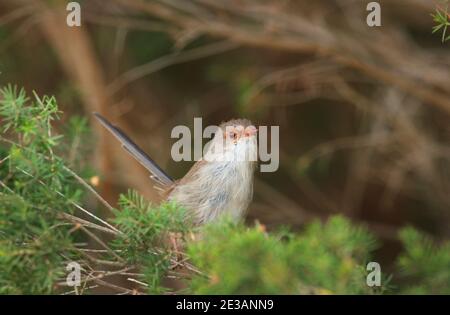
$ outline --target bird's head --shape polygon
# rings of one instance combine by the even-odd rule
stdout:
[[[245,161],[254,162],[257,158],[257,129],[248,119],[234,119],[229,121],[222,123],[215,135],[210,147],[207,151],[207,155],[210,155],[210,158],[221,159],[236,161]]]

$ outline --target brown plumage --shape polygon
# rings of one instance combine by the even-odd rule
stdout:
[[[225,215],[229,216],[236,221],[242,218],[252,198],[253,192],[253,177],[257,156],[256,128],[246,119],[235,119],[222,123],[217,131],[205,156],[200,160],[196,162],[184,177],[176,181],[172,180],[155,162],[118,128],[108,122],[105,118],[95,113],[98,120],[121,142],[124,149],[134,157],[151,172],[151,177],[163,187],[163,195],[165,199],[175,201],[186,209],[191,220],[196,224],[202,224],[214,221]]]

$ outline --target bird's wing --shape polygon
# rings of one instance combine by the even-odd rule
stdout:
[[[151,173],[151,178],[163,185],[168,186],[174,183],[173,179],[167,174],[141,149],[120,129],[113,125],[98,113],[94,113],[94,115],[104,127],[114,135],[121,143],[123,148],[132,156]]]

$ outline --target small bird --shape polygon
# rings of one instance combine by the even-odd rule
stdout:
[[[98,113],[93,113],[99,122],[121,142],[123,148],[147,169],[151,173],[150,177],[162,186],[164,199],[175,202],[186,209],[192,224],[199,225],[214,222],[224,216],[228,216],[235,221],[239,221],[244,215],[252,199],[253,193],[253,179],[257,161],[257,129],[248,119],[233,119],[220,125],[203,157],[195,163],[184,177],[179,180],[174,180],[165,172],[121,130],[109,122]]]

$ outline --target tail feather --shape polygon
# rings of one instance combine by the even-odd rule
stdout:
[[[98,113],[94,113],[94,115],[104,127],[114,135],[121,143],[123,148],[152,174],[150,177],[161,184],[167,186],[173,184],[173,179],[159,167],[153,159],[149,156],[130,139],[122,130],[117,127],[113,125]]]

